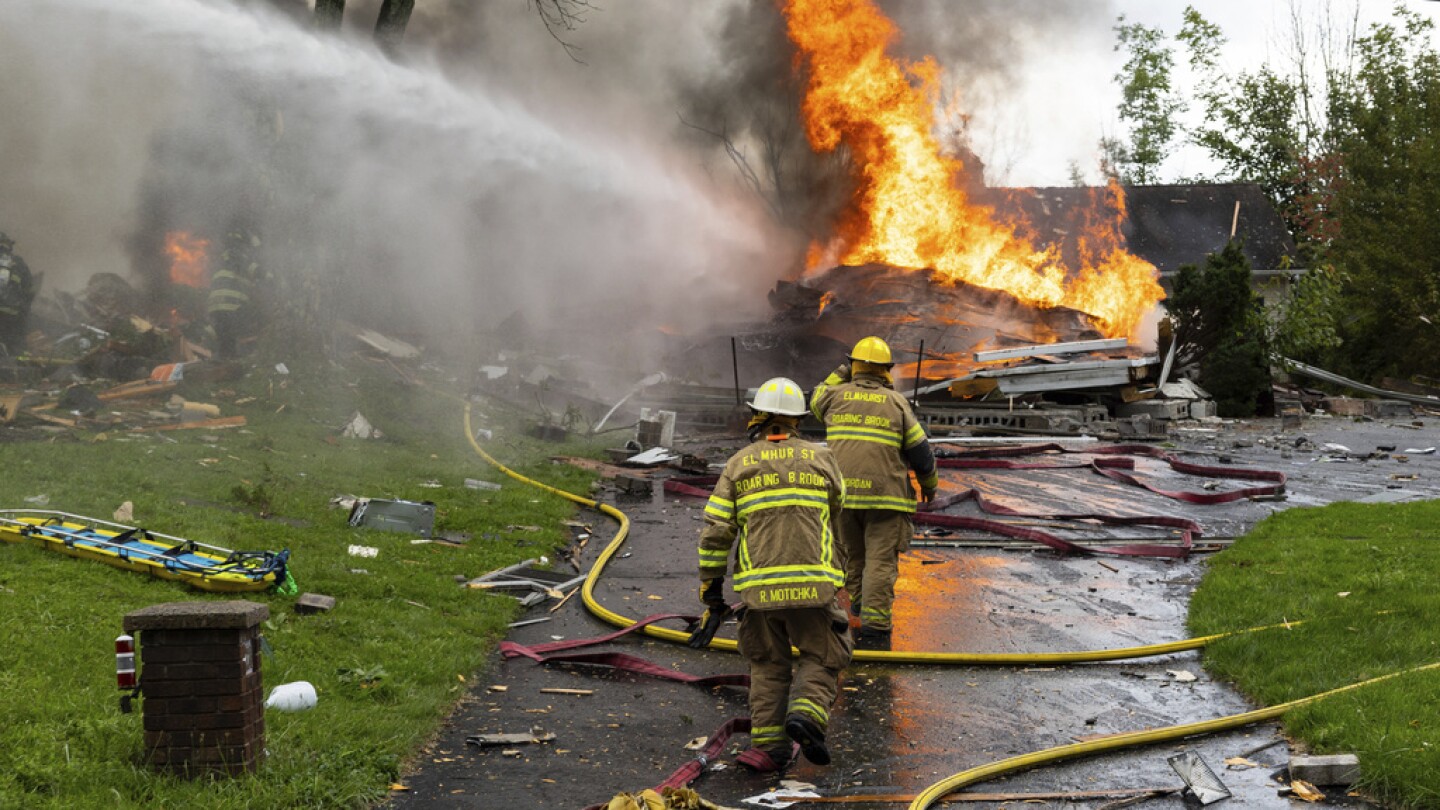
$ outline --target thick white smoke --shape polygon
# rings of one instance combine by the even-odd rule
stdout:
[[[636,330],[764,311],[764,291],[793,269],[798,241],[772,224],[763,202],[726,172],[710,172],[676,140],[670,99],[646,95],[667,84],[662,73],[643,85],[604,82],[603,61],[645,64],[643,55],[619,49],[571,60],[531,14],[489,15],[485,39],[513,53],[523,41],[547,50],[544,58],[503,68],[492,62],[447,74],[417,49],[402,65],[383,57],[364,38],[316,36],[305,18],[219,0],[6,0],[0,7],[0,223],[49,287],[77,289],[96,271],[145,274],[163,229],[197,230],[217,237],[238,221],[262,231],[267,264],[289,279],[291,292],[410,335],[468,338],[519,312],[533,325],[569,328],[581,344]],[[665,32],[667,59],[685,51],[681,39],[704,36],[702,14]],[[652,71],[701,69],[656,61]],[[700,46],[691,58],[711,58]]]

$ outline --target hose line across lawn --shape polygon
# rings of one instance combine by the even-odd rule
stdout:
[[[1235,635],[1297,626],[1300,622],[1289,622],[1150,645],[1083,651],[1034,653],[970,653],[855,650],[852,658],[861,661],[947,665],[1028,666],[1125,660],[1158,656],[1199,649],[1217,640]],[[467,440],[478,455],[509,477],[587,507],[596,509],[618,522],[619,529],[592,567],[582,585],[582,598],[587,608],[600,619],[617,627],[628,627],[638,622],[608,609],[595,598],[594,589],[605,568],[629,535],[630,521],[624,513],[612,506],[565,491],[522,475],[507,467],[485,451],[476,440],[471,421],[471,405],[467,401],[464,414],[464,426]],[[671,642],[686,643],[690,635],[685,632],[649,625],[640,629],[644,634]],[[709,647],[738,653],[737,641],[716,637]]]

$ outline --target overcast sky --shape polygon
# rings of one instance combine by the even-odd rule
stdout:
[[[1102,135],[1115,136],[1120,128],[1115,112],[1119,93],[1112,78],[1124,61],[1124,54],[1114,53],[1114,16],[1123,13],[1129,21],[1162,28],[1171,37],[1179,30],[1185,6],[1193,4],[1206,18],[1221,28],[1229,42],[1223,61],[1228,70],[1251,68],[1267,60],[1284,60],[1290,43],[1292,0],[1111,0],[1109,18],[1075,30],[1073,41],[1045,43],[1026,56],[1027,68],[1018,72],[1023,76],[1022,103],[978,109],[972,123],[980,153],[989,162],[990,182],[999,185],[1068,185],[1070,161],[1076,161],[1092,181],[1098,177],[1096,144]],[[1393,2],[1385,0],[1293,0],[1310,21],[1327,13],[1342,21],[1358,10],[1363,30],[1377,20],[1393,19]],[[1181,151],[1164,166],[1164,178],[1202,173],[1208,168],[1202,156],[1192,149]],[[1401,0],[1403,6],[1440,23],[1440,2]],[[1182,66],[1186,56],[1177,49],[1176,62]],[[1097,3],[1097,15],[1105,7]]]

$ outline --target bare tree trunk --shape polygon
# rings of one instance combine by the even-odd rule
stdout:
[[[397,55],[414,6],[414,0],[384,0],[379,13],[375,30],[375,40],[382,50],[393,58]]]
[[[317,28],[324,30],[338,30],[341,24],[346,0],[315,0],[315,20]]]

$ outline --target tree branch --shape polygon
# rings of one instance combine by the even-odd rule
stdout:
[[[733,143],[725,132],[716,132],[686,121],[682,115],[676,114],[683,125],[712,136],[720,140],[732,162],[755,193],[763,199],[777,219],[783,219],[783,213],[769,195],[745,156]]]
[[[580,49],[569,42],[563,37],[562,32],[575,32],[585,20],[585,14],[599,9],[588,0],[527,0],[535,9],[547,31],[562,47],[571,59],[580,64],[585,64],[577,55]]]

